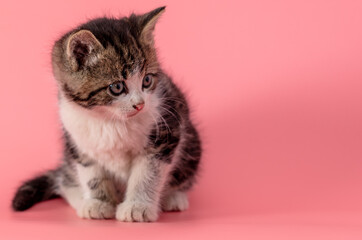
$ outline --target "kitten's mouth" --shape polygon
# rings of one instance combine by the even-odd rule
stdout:
[[[141,103],[134,105],[133,104],[133,108],[136,110],[132,112],[127,114],[127,117],[131,117],[134,116],[144,108],[144,102],[141,102]]]
[[[137,111],[134,111],[130,113],[127,114],[127,117],[132,117],[139,113],[139,111],[135,110]]]

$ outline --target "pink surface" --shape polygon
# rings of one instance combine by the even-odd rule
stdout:
[[[0,8],[0,59],[1,77],[0,100],[1,123],[0,150],[0,239],[87,239],[118,239],[130,237],[136,239],[362,239],[362,67],[362,1],[286,1],[143,1],[139,0],[125,1],[112,0],[94,1],[36,1],[5,1]],[[128,14],[133,11],[141,13],[165,4],[167,9],[156,29],[156,40],[164,67],[189,94],[195,117],[201,129],[205,145],[202,174],[198,185],[190,195],[191,207],[187,212],[162,214],[159,222],[150,224],[134,224],[111,221],[79,220],[72,209],[61,200],[44,202],[23,213],[13,213],[9,206],[13,193],[20,182],[41,171],[55,166],[61,155],[60,138],[60,126],[57,113],[56,88],[50,65],[50,50],[55,39],[78,23],[95,16]]]

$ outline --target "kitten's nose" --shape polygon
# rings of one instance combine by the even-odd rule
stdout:
[[[135,105],[133,105],[133,108],[137,110],[137,111],[141,111],[142,110],[144,106],[144,102],[143,101]]]

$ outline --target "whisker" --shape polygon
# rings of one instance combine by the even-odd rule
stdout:
[[[173,133],[172,132],[169,126],[166,121],[162,116],[161,114],[160,116],[161,120],[163,121],[165,125],[169,132],[169,133]]]
[[[150,115],[154,121],[154,122],[156,126],[156,136],[155,143],[157,141],[160,133],[159,130],[158,122],[155,116],[151,113]]]
[[[165,97],[162,97],[159,99],[163,100],[167,100],[165,101],[170,100],[171,100],[175,102],[177,102],[183,105],[185,105],[185,101],[180,98]]]
[[[168,112],[169,113],[178,121],[179,125],[181,125],[181,124],[180,120],[182,120],[178,118],[180,117],[178,117],[173,113],[171,111],[164,107],[160,106],[160,108]],[[170,108],[172,108],[171,106]]]

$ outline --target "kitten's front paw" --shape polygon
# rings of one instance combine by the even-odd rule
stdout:
[[[106,202],[96,199],[86,199],[88,200],[84,200],[81,206],[77,211],[77,215],[82,218],[95,219],[110,219],[115,217],[115,206],[110,203]]]
[[[143,203],[131,201],[127,202],[127,201],[118,205],[116,215],[116,219],[120,221],[129,222],[153,222],[157,220],[158,216],[158,208],[157,206],[147,205]]]

